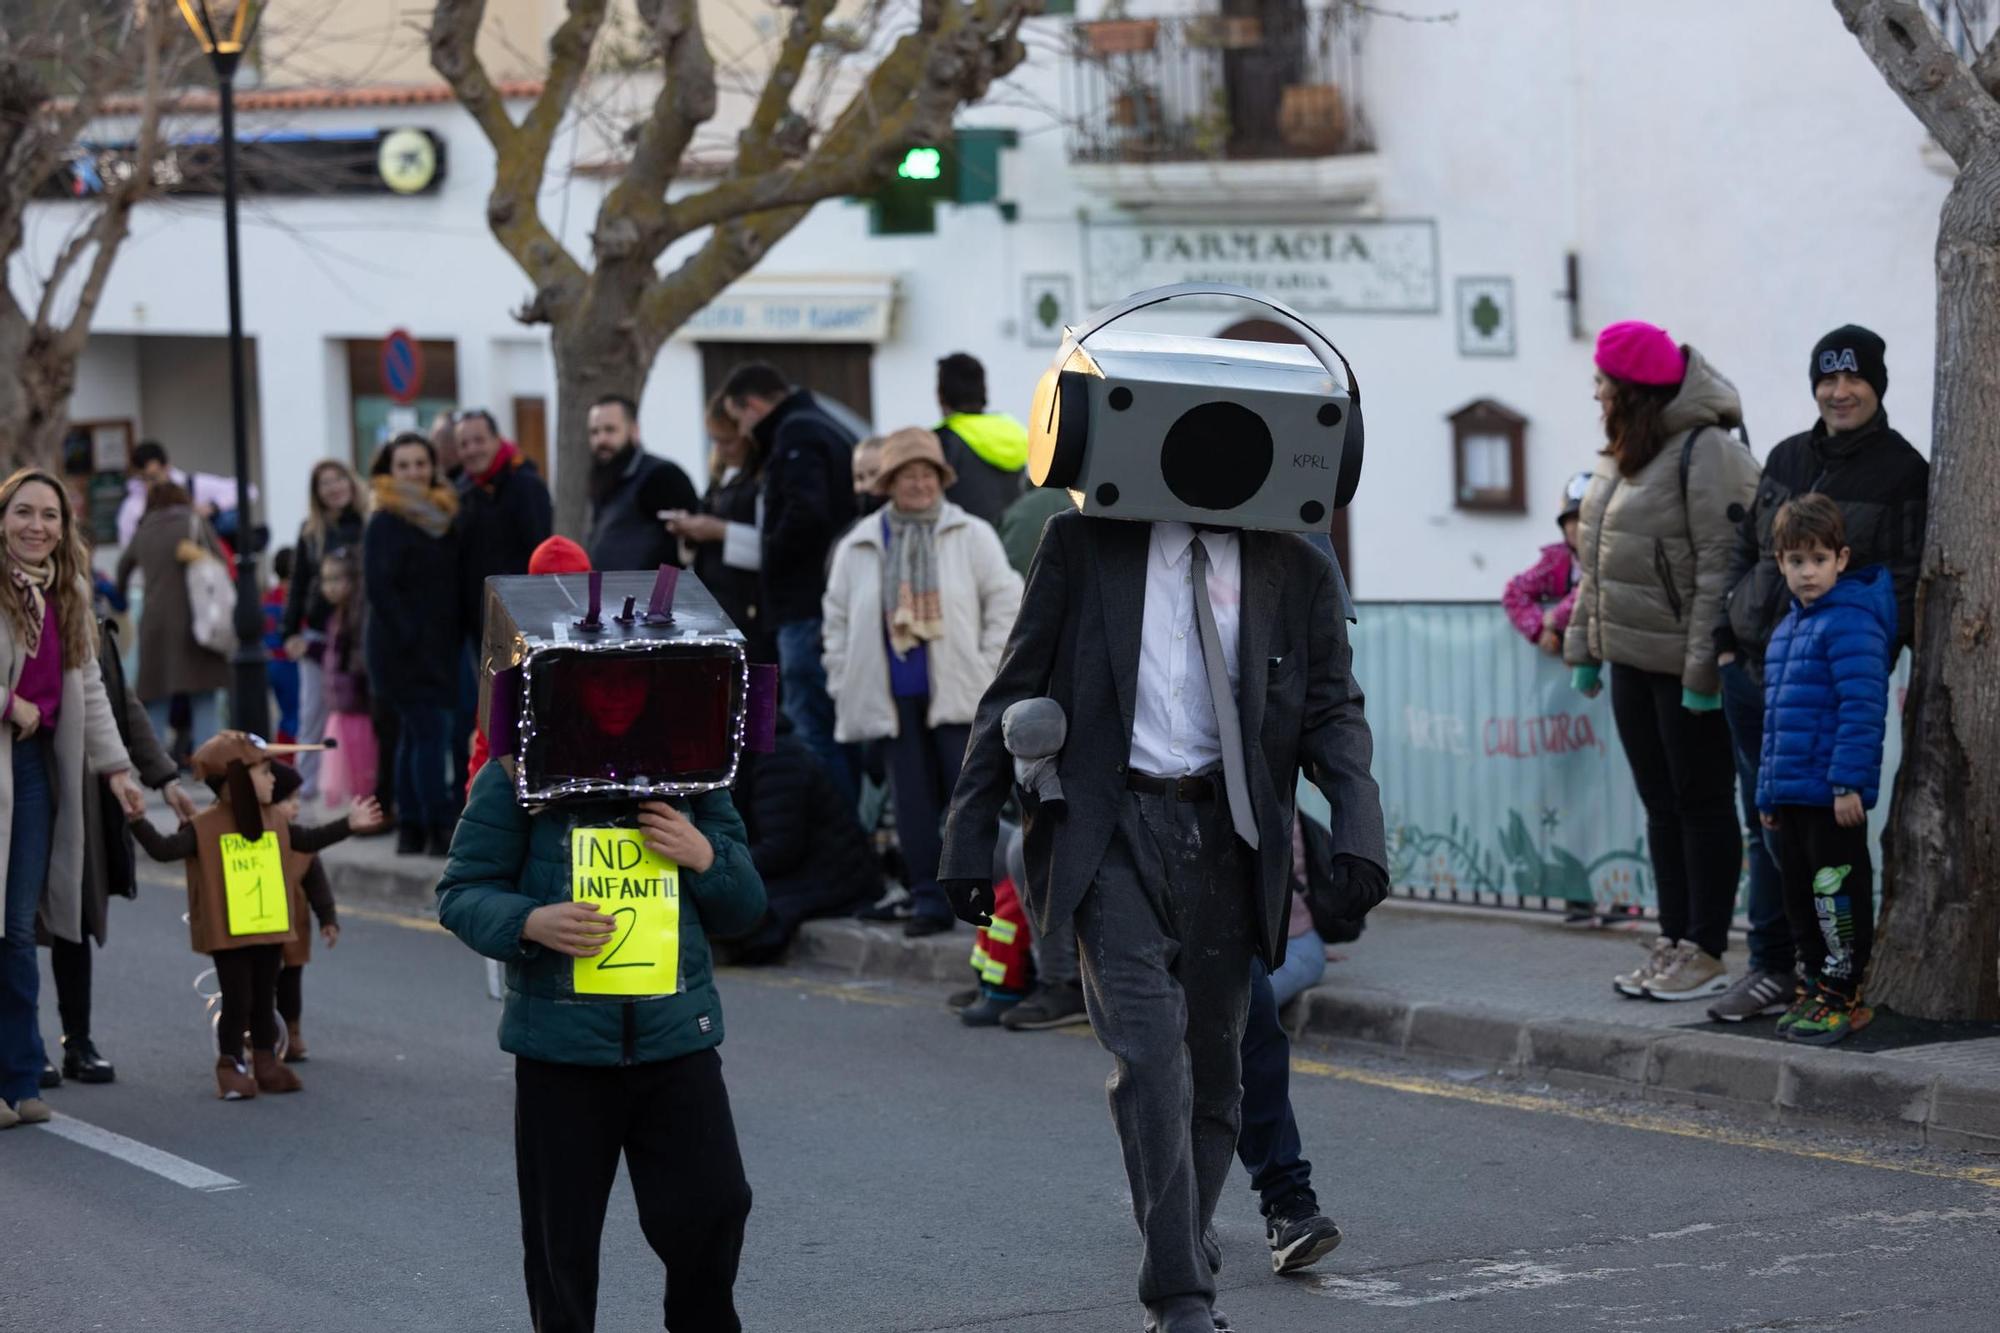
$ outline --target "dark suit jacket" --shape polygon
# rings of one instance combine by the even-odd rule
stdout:
[[[1025,811],[1026,904],[1038,932],[1075,912],[1102,859],[1124,798],[1135,703],[1150,529],[1146,523],[1090,518],[1070,509],[1049,520],[1029,574],[1023,603],[995,680],[981,702],[947,820],[939,879],[989,879],[999,814],[1012,782],[1012,759],[1002,744],[1001,716],[1017,700],[1046,695],[1057,700],[1069,720],[1068,740],[1058,762],[1068,810],[1060,819]],[[1372,742],[1351,660],[1335,565],[1326,555],[1295,535],[1245,531],[1241,536],[1242,603],[1240,618],[1238,704],[1261,847],[1256,859],[1259,952],[1270,967],[1284,957],[1291,877],[1291,830],[1297,774],[1303,770],[1330,800],[1332,849],[1387,867],[1380,794],[1370,772]]]

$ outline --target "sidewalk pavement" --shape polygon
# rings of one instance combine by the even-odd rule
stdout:
[[[1529,915],[1392,900],[1372,914],[1362,939],[1336,948],[1324,981],[1285,1010],[1292,1033],[1304,1040],[1544,1081],[1555,1085],[1719,1109],[1783,1125],[1840,1127],[1948,1150],[2000,1153],[2000,1032],[1871,1052],[1798,1046],[1770,1037],[1771,1018],[1748,1026],[1707,1021],[1704,1002],[1670,1003],[1623,999],[1612,990],[1609,977],[1632,964],[1648,933],[1573,931]],[[898,929],[850,920],[808,922],[788,961],[866,978],[935,983],[941,988],[970,984],[971,929],[910,941]],[[392,838],[344,842],[324,856],[338,900],[384,903],[428,914],[440,860],[394,855]],[[1726,960],[1734,969],[1744,962],[1739,942]]]

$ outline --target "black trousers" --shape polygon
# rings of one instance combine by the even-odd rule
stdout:
[[[1236,1152],[1259,1196],[1261,1213],[1268,1219],[1277,1208],[1299,1201],[1318,1206],[1311,1184],[1311,1165],[1302,1155],[1302,1142],[1289,1097],[1290,1047],[1267,970],[1261,959],[1253,964],[1247,1020],[1241,1042],[1242,1121]]]
[[[277,1017],[274,1011],[277,979],[282,963],[282,944],[263,944],[224,949],[212,955],[222,999],[218,1036],[219,1054],[241,1060],[243,1035],[247,1027],[253,1050],[275,1050],[278,1033]]]
[[[1610,675],[1614,718],[1645,812],[1662,932],[1669,940],[1689,940],[1718,959],[1726,949],[1743,860],[1742,831],[1734,808],[1735,762],[1732,740],[1723,711],[1693,712],[1681,707],[1682,686],[1678,677],[1614,664]]]
[[[92,1012],[93,944],[89,937],[79,942],[69,942],[58,937],[51,940],[50,961],[56,989],[59,1014],[65,1043],[90,1040]]]
[[[276,1004],[279,1015],[288,1023],[297,1026],[302,1016],[302,981],[303,967],[285,966],[279,973],[276,984]]]
[[[741,1333],[732,1295],[752,1194],[742,1166],[719,1055],[712,1049],[669,1061],[620,1067],[562,1065],[517,1057],[516,1150],[527,1290],[536,1333],[588,1333],[595,1328],[601,1232],[621,1153],[632,1183],[642,1233],[666,1266],[665,1327],[673,1333]]]
[[[1873,872],[1867,825],[1850,828],[1839,826],[1830,807],[1781,806],[1777,811],[1781,878],[1786,911],[1798,954],[1812,980],[1848,996],[1857,994],[1871,956],[1874,927]]]
[[[379,801],[387,808],[395,806],[396,788],[396,759],[400,738],[399,714],[378,696],[371,701],[370,716],[377,743],[377,768],[375,789]]]

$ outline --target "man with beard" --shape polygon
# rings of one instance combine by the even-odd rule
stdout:
[[[617,394],[599,398],[588,413],[588,437],[592,455],[590,528],[585,545],[594,568],[603,571],[652,570],[663,564],[683,566],[678,544],[659,516],[666,511],[699,511],[701,502],[689,477],[673,462],[647,453],[637,439],[636,404]]]
[[[1748,835],[1750,968],[1708,1011],[1711,1018],[1731,1023],[1786,1010],[1795,992],[1796,949],[1786,916],[1774,843],[1760,824],[1754,802],[1760,776],[1765,712],[1763,654],[1792,600],[1776,558],[1774,527],[1777,513],[1792,497],[1822,493],[1840,506],[1854,569],[1887,565],[1899,613],[1895,650],[1913,641],[1915,601],[1927,520],[1929,462],[1890,425],[1882,403],[1888,383],[1885,340],[1866,328],[1849,324],[1828,332],[1812,349],[1808,375],[1820,419],[1808,430],[1778,443],[1766,460],[1753,505],[1741,519],[1724,615],[1715,632],[1725,712],[1733,740]]]

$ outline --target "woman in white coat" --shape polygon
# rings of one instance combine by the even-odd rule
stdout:
[[[88,559],[63,483],[44,471],[24,469],[0,484],[0,719],[0,877],[5,883],[4,916],[0,916],[0,1129],[47,1120],[51,1113],[38,1094],[46,1057],[38,1020],[37,918],[52,936],[73,942],[82,939],[84,844],[82,803],[87,771],[105,778],[129,815],[143,813],[144,805],[95,664],[96,623],[92,614]]]
[[[874,488],[890,500],[882,510],[857,522],[835,548],[822,607],[824,665],[836,712],[835,739],[843,743],[887,739],[896,824],[913,900],[905,933],[918,937],[952,929],[955,917],[937,881],[941,817],[959,773],[974,713],[994,675],[1020,602],[1023,586],[992,527],[942,496],[956,478],[934,433],[910,427],[885,438]]]

